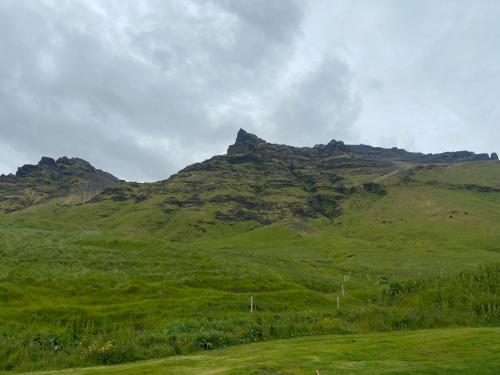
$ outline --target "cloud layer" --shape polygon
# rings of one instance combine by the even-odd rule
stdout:
[[[478,151],[498,151],[500,114],[496,99],[500,93],[500,50],[495,46],[500,36],[500,3],[493,1],[379,1],[283,1],[181,0],[177,1],[87,0],[3,0],[0,6],[0,172],[12,172],[20,164],[37,161],[42,156],[79,156],[123,178],[148,181],[162,179],[186,165],[224,151],[233,140],[238,128],[242,127],[274,142],[302,145],[325,143],[334,138],[350,142],[403,147],[426,152],[468,148]]]

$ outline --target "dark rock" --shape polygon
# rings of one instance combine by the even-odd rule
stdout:
[[[256,152],[258,145],[266,144],[266,142],[255,135],[249,133],[242,129],[241,128],[238,132],[236,140],[234,145],[229,146],[227,153],[230,154],[242,154],[250,152]]]
[[[42,157],[38,164],[39,166],[43,166],[44,165],[50,167],[56,167],[56,162],[53,158],[47,157],[43,156],[45,157]]]
[[[56,161],[57,164],[70,164],[70,159],[68,157],[65,156],[58,158]]]
[[[371,182],[367,183],[364,183],[363,185],[363,189],[369,192],[374,193],[380,195],[384,195],[388,193],[386,191],[381,185]]]
[[[348,148],[347,147],[342,141],[337,141],[333,139],[326,145],[326,148],[330,151],[347,151]]]
[[[135,203],[138,203],[143,201],[147,199],[148,197],[145,195],[136,195],[134,198]]]
[[[86,192],[101,193],[105,188],[120,186],[122,182],[110,174],[96,169],[83,159],[62,157],[56,160],[49,157],[42,157],[37,165],[26,164],[19,168],[15,175],[6,176],[0,179],[0,208],[7,212],[14,210],[21,210],[27,207],[48,202],[51,199],[72,194],[82,194]],[[95,201],[103,197],[99,196]]]
[[[128,196],[124,195],[113,195],[112,197],[111,195],[111,200],[120,202],[125,201],[126,201],[130,198]]]
[[[498,154],[494,152],[492,153],[491,154],[490,159],[493,160],[499,160]]]
[[[184,207],[203,206],[205,202],[197,195],[195,194],[191,196],[186,198],[184,198],[170,197],[165,200],[165,203],[179,207]]]
[[[30,175],[34,173],[38,170],[38,167],[36,165],[26,164],[21,167],[19,167],[16,173],[16,177],[25,177]]]
[[[228,155],[227,161],[231,164],[254,163],[258,163],[263,161],[259,159],[258,155],[252,152],[248,152],[244,154]]]
[[[255,211],[243,209],[238,207],[235,207],[226,212],[220,211],[215,211],[215,219],[226,222],[254,221],[259,223],[263,225],[270,225],[273,221],[266,217]]]
[[[344,197],[340,197],[337,195],[317,194],[310,197],[308,200],[309,205],[312,210],[319,213],[328,218],[333,218],[340,215],[341,211],[338,202]]]
[[[466,184],[457,186],[459,188],[473,191],[487,193],[496,192],[500,192],[500,189],[495,187],[478,185],[474,184]]]

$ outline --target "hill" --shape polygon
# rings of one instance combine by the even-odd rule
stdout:
[[[497,326],[500,320],[498,266],[500,259],[500,162],[487,155],[462,152],[427,155],[337,142],[302,148],[268,143],[241,130],[227,153],[187,167],[166,180],[153,183],[122,182],[76,158],[71,172],[61,162],[46,161],[0,181],[0,204],[8,208],[0,217],[0,369],[22,371],[120,363],[267,340],[312,335],[465,326]],[[30,200],[15,200],[34,190],[41,198]],[[93,185],[92,194],[83,196],[81,187]]]

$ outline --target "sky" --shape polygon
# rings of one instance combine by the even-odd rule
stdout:
[[[440,152],[465,149],[477,152],[500,152],[500,1],[494,0],[202,0],[0,0],[0,173],[15,172],[19,165],[38,162],[42,155],[79,157],[121,178],[138,181],[161,181],[189,164],[226,152],[240,127],[270,142],[303,146],[327,143],[332,139],[425,152]]]

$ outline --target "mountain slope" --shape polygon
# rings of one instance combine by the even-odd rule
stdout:
[[[301,148],[267,143],[256,136],[240,130],[235,143],[228,148],[228,153],[187,167],[166,180],[149,184],[125,183],[105,190],[89,199],[84,206],[68,206],[66,201],[55,199],[24,213],[33,217],[51,218],[55,220],[92,222],[109,228],[137,231],[179,240],[196,238],[226,236],[244,232],[270,223],[285,222],[298,228],[311,220],[330,221],[340,216],[347,202],[357,196],[370,195],[375,199],[383,197],[391,187],[410,185],[427,184],[430,171],[449,170],[462,170],[470,164],[474,170],[483,171],[470,176],[469,185],[451,182],[435,187],[449,189],[476,189],[493,184],[500,168],[500,164],[485,154],[475,154],[467,151],[429,155],[413,153],[398,149],[385,149],[361,145],[354,146],[331,140],[328,144]],[[484,182],[480,179],[484,171]]]

